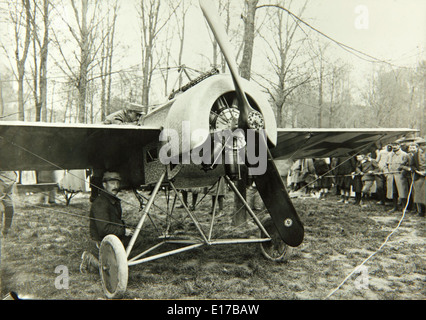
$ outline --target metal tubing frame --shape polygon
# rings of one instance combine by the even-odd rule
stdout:
[[[140,219],[135,231],[126,249],[127,258],[129,257],[130,253],[142,227],[150,209],[161,186],[166,174],[166,171],[164,171],[159,179],[156,184],[149,200],[147,204],[143,210],[143,213],[141,219]]]
[[[161,242],[151,247],[143,252],[128,260],[128,266],[131,266],[159,259],[165,257],[195,249],[207,245],[240,244],[268,242],[272,239],[263,226],[260,221],[251,209],[249,205],[228,176],[224,176],[228,184],[241,200],[248,211],[259,228],[264,234],[266,238],[216,239],[212,240],[211,236],[214,224],[216,207],[218,198],[219,184],[216,192],[216,196],[213,209],[212,219],[210,226],[208,237],[205,234],[196,218],[192,214],[187,206],[184,202],[179,193],[171,181],[167,182],[172,188],[182,204],[198,230],[202,238],[184,239],[165,239]],[[130,252],[146,218],[165,177],[166,172],[164,172],[157,183],[151,196],[143,211],[143,214],[126,250],[127,256],[129,256]],[[139,258],[167,243],[172,244],[180,244],[186,246],[173,250],[164,252],[140,259]],[[220,180],[222,177],[218,181],[220,184]]]
[[[226,174],[225,177],[225,178],[228,184],[231,188],[237,195],[243,203],[244,205],[247,209],[249,213],[257,225],[265,235],[269,238],[271,238],[271,237],[255,214],[252,210],[247,202],[238,190],[234,184],[231,180]]]
[[[212,213],[212,217],[209,231],[208,240],[209,241],[211,241],[211,238],[214,224],[216,211],[217,207],[219,190],[222,177],[221,176],[217,182],[217,187],[214,202]]]
[[[138,260],[128,262],[128,266],[130,266],[147,262],[165,257],[187,251],[195,249],[204,245],[206,245],[203,243],[197,243],[199,244],[194,244],[181,248],[166,252],[155,255]]]
[[[203,239],[205,243],[209,243],[209,241],[206,236],[199,223],[195,217],[193,216],[188,207],[183,200],[181,196],[177,190],[172,182],[170,180],[170,185],[173,189],[175,193],[178,197],[182,204],[183,204],[184,208],[194,223],[199,232]]]
[[[148,249],[132,258],[133,259],[128,260],[128,262],[132,262],[143,256],[156,249],[162,245],[166,243],[167,242],[161,242],[157,244]]]
[[[195,243],[189,240],[187,241],[172,241],[168,241],[162,242],[154,246],[143,253],[139,255],[128,261],[128,266],[131,266],[155,260],[165,257],[191,250],[207,245],[204,243]],[[256,238],[254,239],[220,239],[209,242],[209,245],[238,244],[257,243],[266,242],[270,241],[270,238]],[[151,256],[137,260],[140,257],[156,248],[165,243],[181,244],[184,243],[189,245],[184,247],[162,253]]]

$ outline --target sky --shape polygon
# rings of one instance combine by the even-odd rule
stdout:
[[[419,58],[426,59],[426,0],[347,0],[343,1],[335,0],[318,0],[309,2],[305,16],[310,18],[310,23],[330,37],[376,58],[387,61],[399,66],[409,66],[418,62]],[[349,57],[343,50],[339,48],[341,57]],[[353,61],[362,62],[359,58]]]
[[[421,59],[426,59],[426,0],[308,0],[302,19],[317,29],[334,39],[380,60],[384,60],[396,66],[413,66]],[[195,68],[210,63],[203,56],[211,56],[210,37],[201,10],[196,6],[190,10],[188,15],[185,54],[186,58],[184,62],[187,66]],[[121,14],[119,18],[118,32],[122,32],[122,41],[129,43],[130,47],[127,58],[136,63],[140,62],[140,49],[136,14],[131,0],[122,3]],[[352,73],[362,81],[372,69],[372,64],[356,57],[333,44],[329,47],[335,57],[352,64]],[[293,0],[290,6],[286,5],[288,1],[280,1],[281,5],[291,8],[292,12],[297,13],[304,0]],[[234,4],[234,17],[239,17],[239,4]],[[260,0],[259,5],[272,3],[272,0]],[[235,21],[234,25],[242,26],[242,21]],[[264,9],[260,9],[256,14],[260,17]],[[305,25],[304,30],[310,30]],[[192,1],[197,5],[198,1]],[[327,41],[324,37],[320,37]]]
[[[426,0],[309,0],[302,19],[324,33],[333,38],[357,49],[379,58],[396,62],[406,63],[407,57],[417,54],[422,51],[425,57],[426,39]],[[205,38],[205,27],[201,11],[195,8],[191,12],[187,38],[192,36],[197,39]],[[123,23],[133,23],[137,33],[137,27],[134,18],[135,11],[127,0],[126,5],[122,4],[123,12],[121,17]],[[297,13],[297,5],[305,2],[301,0],[294,0],[292,5]],[[261,0],[258,4],[265,4],[273,2]],[[200,26],[195,31],[192,27],[197,25]]]
[[[308,0],[302,19],[316,28],[334,39],[379,59],[389,61],[397,65],[412,65],[419,61],[419,56],[426,60],[426,0]],[[186,37],[187,45],[185,49],[187,64],[194,63],[206,63],[200,56],[211,55],[211,49],[209,33],[201,11],[198,7],[198,0],[191,0],[195,5],[188,14]],[[139,28],[136,11],[134,5],[140,0],[121,0],[117,31],[120,42],[129,48],[123,63],[130,64],[140,63],[140,47]],[[351,62],[364,65],[363,61],[349,54],[333,44],[334,50],[338,56]],[[240,16],[241,6],[240,1],[233,0],[234,18],[233,24],[242,27]],[[305,0],[293,0],[290,5],[288,1],[279,1],[280,4],[296,13]],[[259,5],[272,3],[276,0],[260,0]],[[260,9],[257,13],[259,17],[265,9]],[[163,4],[173,0],[165,0]],[[309,30],[305,25],[304,29]]]
[[[373,57],[391,63],[392,65],[368,62],[349,53],[334,44],[330,46],[335,57],[347,62],[351,67],[351,77],[354,84],[353,98],[361,104],[363,99],[361,92],[368,84],[370,78],[375,70],[381,67],[390,67],[395,70],[399,67],[412,67],[416,65],[422,60],[426,60],[426,1],[422,0],[317,0],[309,1],[304,16],[307,22],[330,37],[349,46]],[[371,59],[364,56],[367,60]]]
[[[332,38],[376,58],[390,62],[396,66],[413,66],[421,60],[426,60],[426,0],[308,0],[302,19],[309,24]],[[211,36],[201,11],[198,6],[198,0],[193,0],[194,7],[189,10],[185,39],[184,65],[196,69],[201,69],[203,65],[205,71],[210,67],[210,61],[205,57],[211,57]],[[117,55],[114,69],[119,70],[141,63],[141,49],[137,14],[134,4],[140,0],[121,0],[117,26],[117,40],[128,49],[121,56]],[[357,82],[363,82],[372,71],[373,64],[358,58],[335,45],[331,44],[329,49],[335,57],[347,62],[352,66],[352,72]],[[241,1],[233,0],[233,29],[239,28],[243,33],[241,17],[242,9]],[[289,6],[289,1],[280,1],[280,4],[297,14],[304,0],[293,0]],[[260,0],[259,5],[272,3],[276,0]],[[257,13],[259,23],[262,15],[265,9],[259,9]],[[173,52],[176,60],[178,53],[177,48]],[[304,25],[305,31],[310,29]],[[168,2],[162,0],[162,5]],[[313,35],[317,33],[310,31]],[[329,41],[320,36],[325,41]]]

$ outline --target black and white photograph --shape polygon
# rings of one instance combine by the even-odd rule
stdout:
[[[159,316],[264,316],[273,310],[261,303],[293,301],[426,300],[426,159],[426,0],[0,0],[0,300],[87,301],[144,301],[148,309],[154,308]]]

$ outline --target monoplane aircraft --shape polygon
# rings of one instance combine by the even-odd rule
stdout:
[[[105,294],[110,298],[120,297],[125,292],[128,280],[128,267],[178,253],[209,245],[248,243],[260,243],[264,255],[271,260],[281,260],[286,254],[288,247],[297,247],[302,243],[304,236],[304,227],[292,203],[273,160],[289,158],[337,157],[359,152],[379,141],[386,143],[413,131],[409,129],[283,129],[277,128],[273,110],[264,94],[251,82],[240,77],[227,36],[212,0],[200,0],[201,8],[226,60],[231,74],[218,74],[213,72],[192,81],[166,103],[145,115],[141,125],[66,124],[54,123],[0,122],[0,170],[45,170],[86,169],[119,171],[123,179],[123,187],[134,190],[149,189],[151,194],[142,208],[140,219],[129,245],[125,248],[115,235],[107,235],[100,245],[100,273]],[[216,215],[216,200],[207,231],[183,201],[178,189],[213,186],[222,178],[241,200],[254,222],[260,230],[259,237],[223,239],[213,237]],[[198,237],[175,239],[165,232],[159,243],[129,259],[136,238],[147,220],[159,190],[164,187],[173,192],[184,205],[185,210],[199,233]],[[261,221],[235,186],[235,181],[241,177],[241,166],[248,167],[269,215],[269,219]],[[154,249],[158,249],[165,243],[180,244],[179,249],[153,254]]]

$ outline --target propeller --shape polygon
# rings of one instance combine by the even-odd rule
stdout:
[[[303,241],[304,233],[303,223],[300,220],[287,192],[285,186],[277,169],[267,145],[266,137],[262,134],[256,131],[257,151],[261,147],[267,150],[267,167],[266,172],[262,175],[254,175],[254,179],[259,193],[283,241],[287,244],[294,247],[298,246]],[[248,119],[251,111],[254,110],[250,105],[243,88],[235,59],[227,35],[214,4],[212,0],[199,0],[200,6],[205,17],[225,58],[229,68],[237,96],[239,113],[238,123],[238,127],[245,131],[250,128]]]
[[[252,108],[251,107],[243,90],[241,81],[238,72],[238,68],[235,60],[233,57],[231,46],[228,40],[227,34],[224,28],[213,2],[208,0],[200,0],[200,6],[206,19],[223,54],[230,70],[234,85],[236,90],[239,110],[238,127],[242,129],[248,129],[248,116]]]

